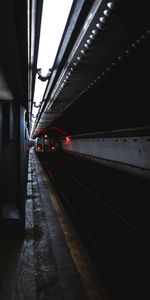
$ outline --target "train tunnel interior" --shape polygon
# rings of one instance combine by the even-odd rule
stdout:
[[[58,2],[55,13],[49,8],[49,19],[54,15],[52,27],[59,25],[61,16],[69,3],[66,20],[53,62],[44,75],[39,60],[43,11],[48,0],[13,0],[0,2],[0,188],[0,300],[24,299],[54,299],[75,300],[148,299],[150,278],[150,237],[149,199],[150,193],[150,129],[149,114],[150,24],[148,1],[112,0],[82,0]],[[74,259],[74,235],[64,224],[66,214],[73,227],[84,249],[80,264],[84,270],[83,257],[88,256],[94,270],[90,278],[83,272]],[[53,46],[53,38],[49,37],[45,45],[46,49],[50,40],[50,52]],[[60,199],[60,205],[54,197],[55,191]],[[66,256],[68,249],[72,256]],[[80,283],[79,274],[84,283]],[[36,94],[40,85],[41,91]]]

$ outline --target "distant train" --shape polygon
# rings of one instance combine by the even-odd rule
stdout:
[[[58,142],[57,140],[53,138],[49,138],[37,137],[35,140],[34,147],[36,152],[39,153],[51,152],[56,153],[54,152],[58,151]]]

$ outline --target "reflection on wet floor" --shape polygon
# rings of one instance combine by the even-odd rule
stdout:
[[[0,300],[26,300],[50,299],[79,300],[88,300],[86,299],[96,300],[100,299],[105,300],[110,299],[107,294],[102,281],[97,275],[89,258],[85,250],[82,245],[76,232],[67,216],[51,183],[47,184],[47,180],[35,154],[32,150],[29,157],[29,168],[28,185],[26,205],[26,222],[25,237],[16,237],[12,236],[6,239],[1,238],[0,257]]]

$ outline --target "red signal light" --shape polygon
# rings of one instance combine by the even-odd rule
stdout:
[[[71,140],[70,136],[66,136],[65,139],[65,144],[70,144]]]
[[[44,138],[47,138],[48,137],[46,133],[44,136]]]
[[[43,146],[37,146],[36,149],[38,151],[43,151],[44,150]]]

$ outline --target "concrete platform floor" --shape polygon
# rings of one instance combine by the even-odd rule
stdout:
[[[31,149],[29,154],[28,175],[26,209],[26,230],[24,239],[14,238],[0,239],[0,300],[84,300],[108,300],[110,298],[102,280],[96,272],[88,255],[82,244],[76,231],[67,215],[57,194],[52,184],[46,175],[33,149]]]

